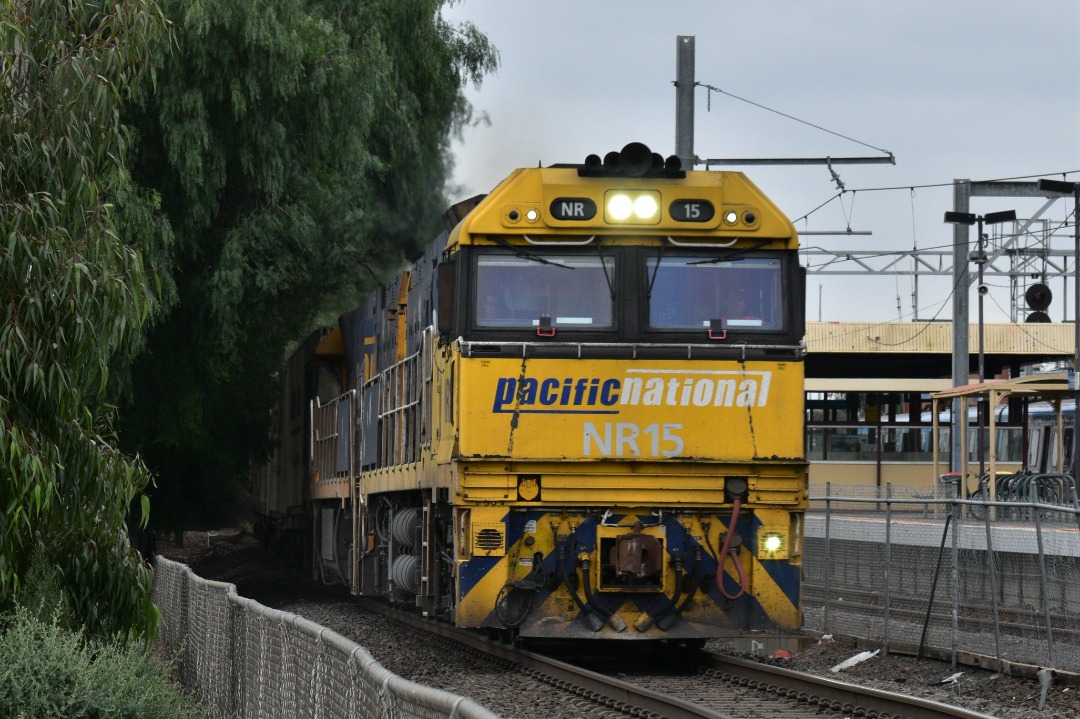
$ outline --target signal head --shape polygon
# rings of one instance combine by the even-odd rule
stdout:
[[[1044,312],[1049,306],[1052,299],[1052,293],[1050,289],[1047,285],[1040,283],[1036,283],[1028,287],[1025,293],[1025,300],[1029,308],[1038,312]]]

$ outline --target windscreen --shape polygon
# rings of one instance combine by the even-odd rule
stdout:
[[[781,260],[766,258],[738,258],[720,261],[714,257],[670,256],[651,256],[648,263],[649,297],[649,326],[654,329],[688,330],[715,327],[718,320],[720,328],[733,331],[779,330],[783,328],[783,306]]]
[[[615,286],[615,264],[612,258],[596,256],[546,255],[542,257],[522,255],[481,255],[477,257],[476,273],[475,324],[482,328],[533,328],[541,325],[541,318],[550,318],[550,324],[563,330],[613,328],[613,304],[611,287]]]

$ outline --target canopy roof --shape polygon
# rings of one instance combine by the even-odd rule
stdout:
[[[931,399],[936,400],[984,396],[1002,396],[1014,394],[1028,395],[1049,400],[1060,399],[1065,396],[1070,396],[1076,391],[1069,388],[1067,374],[1063,373],[1048,373],[1031,375],[1007,380],[993,380],[955,387],[931,394]]]
[[[971,398],[989,397],[989,406],[996,406],[1002,398],[1011,395],[1021,395],[1050,401],[1054,405],[1057,418],[1056,426],[1057,472],[1063,472],[1063,426],[1060,400],[1064,397],[1075,395],[1075,390],[1069,388],[1068,377],[1064,372],[1030,375],[1014,379],[989,381],[956,387],[931,394],[933,406],[933,469],[935,478],[940,476],[938,407],[940,403],[958,399],[964,402]],[[988,412],[989,428],[988,447],[979,447],[979,473],[985,472],[988,464],[988,477],[997,477],[996,452],[995,412]],[[962,411],[959,415],[960,456],[964,458],[960,485],[965,495],[967,488],[967,479],[972,473],[968,443],[968,412]],[[990,481],[988,485],[991,500],[996,498],[996,482]]]

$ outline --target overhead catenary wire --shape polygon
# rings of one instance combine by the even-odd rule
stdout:
[[[709,83],[695,82],[695,86],[707,89],[707,111],[711,111],[711,94],[715,92],[824,132],[879,152],[894,159],[894,154],[888,150],[827,128],[727,91]],[[839,191],[827,200],[800,217],[796,221],[807,218],[848,192],[854,193],[859,191],[872,192],[907,190],[912,193],[917,189],[948,187],[958,184],[956,180],[915,185],[891,186],[868,188],[847,189],[830,165],[830,171]],[[1063,180],[1067,180],[1068,175],[1080,172],[1080,170],[1067,170],[978,181],[976,182],[999,182],[1029,179],[1060,175]],[[835,161],[831,157],[826,160]]]
[[[960,181],[953,180],[945,182],[938,182],[910,185],[874,187],[847,189],[837,192],[826,200],[809,211],[794,220],[796,222],[806,219],[830,204],[839,199],[846,193],[867,192],[874,192],[913,191],[917,189],[926,189],[952,187],[962,183]],[[983,180],[964,180],[963,183],[987,183],[1037,179],[1055,175],[1065,176],[1080,173],[1080,169],[1060,172],[1038,173],[1019,176],[1006,177]]]
[[[916,189],[910,187],[909,203],[911,222],[912,235],[911,282],[911,294],[912,310],[916,319],[918,310],[917,304],[918,290],[918,284],[917,265],[915,260],[915,256],[918,252],[917,230],[915,208]],[[899,303],[899,289],[898,291],[898,305]]]
[[[707,89],[707,110],[711,112],[711,95],[713,91],[746,103],[827,133],[877,151],[882,153],[891,158],[894,154],[889,151],[831,130],[821,126],[739,96],[709,84],[697,82],[696,85]]]
[[[831,176],[839,191],[828,199],[794,221],[807,221],[809,217],[839,199],[848,231],[850,232],[856,193],[861,190],[865,192],[883,192],[905,190],[909,193],[909,197],[912,231],[912,243],[911,258],[914,266],[918,247],[914,202],[917,189],[944,187],[951,187],[966,183],[974,183],[970,180],[941,182],[914,185],[892,186],[848,189],[832,166],[830,158],[826,158]],[[727,91],[709,83],[695,82],[695,86],[707,89],[707,109],[711,112],[711,97],[713,92],[720,94],[818,130],[882,153],[895,164],[894,154],[885,149],[767,106]],[[1025,180],[1059,174],[1064,179],[1080,170],[1068,170],[1059,172],[1018,176],[979,181],[985,183]],[[911,291],[912,299],[912,315],[918,319],[918,275],[913,266]],[[896,276],[895,286],[898,318],[902,319],[903,315],[898,272]],[[844,203],[844,195],[850,191],[851,197],[847,207]],[[826,264],[843,261],[835,257]],[[852,256],[846,260],[856,261]]]
[[[827,260],[819,263],[813,263],[804,258],[803,265],[806,269],[811,269],[848,262],[858,262],[857,251],[848,250],[849,254],[844,257],[834,256]],[[912,255],[913,251],[918,252],[920,248],[914,247],[912,251],[900,249],[875,251],[876,256],[884,257],[889,256]],[[954,242],[950,241],[942,244],[928,245],[921,248],[922,252],[932,252],[944,250],[951,250],[954,246]],[[1071,228],[1071,224],[1062,221],[1048,230],[1052,233]],[[834,252],[818,246],[802,245],[800,251],[818,250],[824,252]],[[1036,236],[1034,232],[1028,231],[1017,236]]]

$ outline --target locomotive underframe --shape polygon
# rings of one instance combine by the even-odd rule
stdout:
[[[625,465],[622,472],[566,462],[512,464],[475,461],[460,464],[454,494],[449,487],[353,495],[360,501],[323,501],[316,511],[316,564],[324,581],[343,581],[357,595],[376,596],[467,627],[504,631],[523,637],[642,639],[688,639],[736,635],[752,629],[798,627],[801,621],[797,593],[805,464],[794,462],[768,464],[666,468]],[[663,505],[627,506],[616,501],[640,482],[653,484],[663,469],[667,480]],[[716,566],[735,508],[728,481],[746,486],[738,497],[745,507],[736,520],[736,538],[725,558],[722,581],[716,582]],[[420,483],[419,464],[378,471],[377,485]],[[783,537],[782,550],[764,554],[762,537],[771,534]]]

